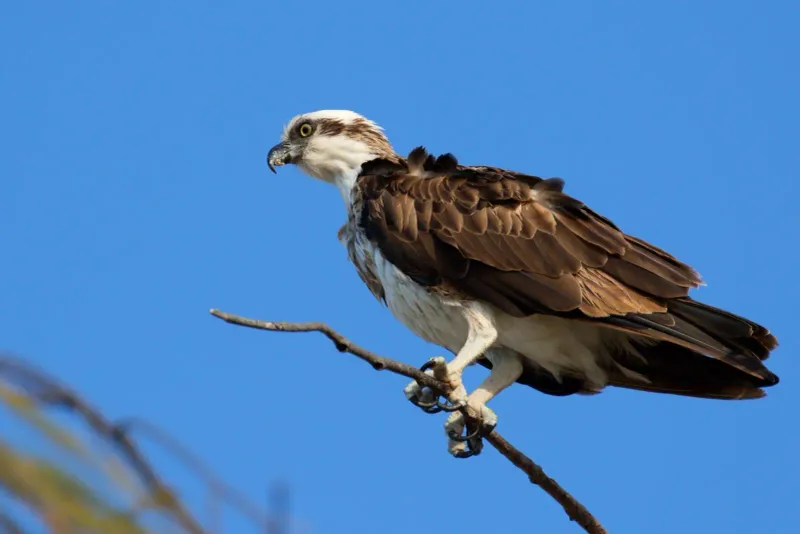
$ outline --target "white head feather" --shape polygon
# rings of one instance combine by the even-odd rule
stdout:
[[[322,110],[295,116],[283,130],[282,144],[288,147],[289,162],[296,164],[304,173],[314,178],[336,185],[347,200],[363,163],[379,157],[395,158],[397,157],[381,127],[374,122],[352,111],[346,110]],[[304,137],[299,130],[307,124],[311,126],[311,134]],[[276,161],[275,165],[284,164]]]

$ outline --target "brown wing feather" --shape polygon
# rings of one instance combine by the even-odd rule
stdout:
[[[601,323],[609,327],[677,345],[719,360],[767,386],[778,381],[761,363],[777,343],[765,328],[734,315],[695,302],[687,297],[689,289],[703,284],[697,272],[663,250],[622,232],[614,223],[563,192],[563,180],[546,179],[492,167],[463,167],[449,154],[435,159],[418,147],[405,162],[394,163],[378,160],[364,164],[357,185],[364,206],[360,224],[389,261],[424,285],[453,288],[471,297],[483,299],[514,316],[546,313]]]

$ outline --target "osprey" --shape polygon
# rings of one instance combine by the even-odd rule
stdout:
[[[460,165],[451,153],[434,158],[421,146],[405,157],[397,154],[379,126],[353,111],[325,110],[295,116],[283,131],[281,142],[268,151],[269,168],[293,163],[310,176],[336,186],[345,202],[347,220],[338,235],[363,282],[397,319],[417,335],[456,354],[449,362],[438,356],[422,366],[453,387],[445,402],[414,381],[405,388],[407,398],[430,413],[442,409],[452,412],[445,423],[450,453],[460,458],[479,452],[482,438],[498,421],[485,403],[516,382],[550,395],[595,394],[607,386],[714,399],[750,399],[764,396],[763,388],[777,384],[779,379],[763,364],[778,342],[763,325],[692,299],[687,292],[703,283],[697,272],[665,251],[624,232],[611,221],[563,191],[563,179],[543,178],[495,167]],[[468,395],[461,379],[464,368],[476,362],[490,369],[488,377]],[[466,404],[480,415],[480,428],[466,431],[461,410]]]

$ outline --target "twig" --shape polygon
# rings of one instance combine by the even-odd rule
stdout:
[[[272,322],[247,318],[212,309],[210,314],[228,323],[262,330],[282,332],[320,332],[332,341],[340,352],[349,353],[370,364],[376,370],[387,370],[418,381],[422,385],[441,392],[447,392],[449,388],[442,382],[416,368],[389,358],[383,357],[357,345],[322,322],[301,323],[279,322]],[[606,530],[588,510],[553,479],[547,476],[541,467],[512,445],[494,429],[485,439],[494,446],[497,451],[528,475],[530,481],[541,488],[560,504],[571,520],[577,522],[588,534],[607,534]],[[475,417],[473,413],[464,413],[468,417]]]
[[[211,314],[229,323],[251,328],[271,331],[300,333],[305,332],[320,332],[332,341],[339,352],[349,353],[368,363],[377,371],[386,370],[417,380],[421,385],[446,391],[447,387],[441,382],[414,367],[395,360],[378,355],[353,343],[324,323],[318,322],[293,323],[289,322],[271,322],[243,317],[212,309]]]
[[[540,487],[561,505],[571,520],[575,521],[590,534],[607,534],[606,530],[587,508],[578,501],[559,484],[547,475],[541,467],[507,441],[504,437],[493,430],[486,438],[501,454],[529,476],[529,480]]]

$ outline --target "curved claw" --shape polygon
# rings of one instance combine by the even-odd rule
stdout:
[[[471,457],[480,454],[480,449],[469,448],[465,450],[461,450],[455,453],[454,456],[456,458],[462,459]]]
[[[430,402],[427,402],[412,398],[410,401],[427,413],[432,414],[438,413],[443,411],[448,413],[457,411],[461,409],[463,405],[449,403],[448,401],[443,402],[439,399],[443,396],[439,395],[436,399]]]
[[[481,454],[483,449],[482,430],[479,425],[473,432],[468,435],[463,437],[453,432],[448,432],[448,437],[453,441],[466,443],[466,448],[457,450],[452,454],[457,458],[467,458]]]
[[[442,410],[442,406],[437,397],[437,399],[431,402],[424,402],[420,401],[418,402],[414,402],[414,404],[422,409],[426,413],[430,414],[434,414],[438,413]]]
[[[443,403],[437,399],[437,404],[440,410],[450,413],[450,412],[454,412],[459,410],[465,406],[465,404],[455,404],[448,402]]]
[[[432,414],[437,413],[441,411],[440,403],[437,398],[432,401],[428,402],[422,400],[418,397],[410,397],[408,401],[420,408],[427,413]]]
[[[419,391],[429,391],[434,398],[430,401],[423,401],[420,396],[409,397],[408,400],[428,414],[435,414],[441,412],[452,412],[461,409],[461,405],[454,404],[447,402],[443,402],[439,399],[444,396],[430,388],[426,388],[415,380],[415,382],[419,388]],[[423,364],[419,369],[423,372],[428,371],[441,363],[432,358]]]
[[[420,371],[424,372],[432,368],[436,365],[436,362],[432,359],[431,359],[427,361],[420,367]]]
[[[441,411],[447,412],[449,413],[457,411],[461,409],[465,406],[465,403],[452,403],[446,400],[443,403],[440,399],[444,395],[438,394],[436,400],[431,403],[414,403],[428,413],[437,413]],[[430,370],[441,363],[432,358],[423,364],[419,369],[423,372]]]
[[[469,443],[476,438],[482,438],[481,431],[482,430],[480,426],[476,426],[475,430],[471,433],[465,436],[458,435],[452,430],[447,433],[448,437],[452,440],[458,442],[465,442]]]
[[[481,419],[464,425],[463,414],[451,415],[446,425],[447,431],[447,435],[450,441],[450,448],[451,454],[457,458],[467,458],[478,455],[482,452],[484,444],[482,439],[493,431],[496,425],[496,417],[494,417],[492,412],[486,409],[487,413],[482,413]],[[461,432],[465,430],[466,435],[462,436]]]

